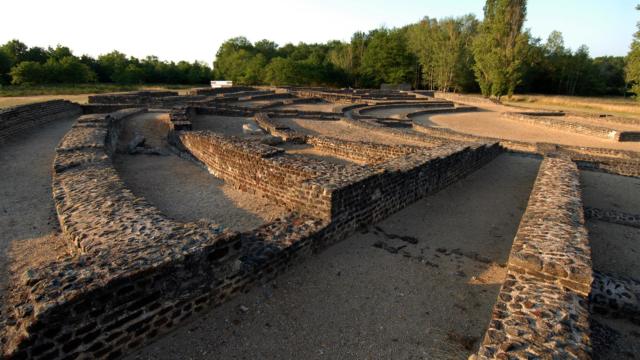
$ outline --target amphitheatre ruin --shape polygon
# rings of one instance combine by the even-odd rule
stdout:
[[[640,353],[640,119],[597,114],[529,110],[500,104],[478,96],[419,91],[236,86],[222,89],[198,88],[185,92],[147,91],[93,95],[85,105],[57,99],[0,110],[0,135],[2,282],[2,354],[5,359],[205,359],[216,358],[271,359],[625,359]]]

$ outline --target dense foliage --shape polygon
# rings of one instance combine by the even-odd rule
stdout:
[[[378,87],[383,83],[408,83],[417,88],[433,89],[448,91],[474,92],[480,90],[487,96],[499,96],[518,92],[576,95],[624,95],[627,88],[625,77],[625,58],[610,56],[592,58],[584,45],[573,51],[565,46],[561,32],[553,31],[545,42],[522,29],[526,13],[526,0],[488,0],[485,9],[485,21],[480,22],[472,15],[454,18],[434,19],[427,17],[417,23],[400,28],[389,29],[383,28],[355,33],[349,42],[331,41],[325,44],[287,44],[281,47],[271,41],[263,40],[253,44],[244,37],[230,39],[219,48],[214,65],[214,78],[231,80],[241,84],[298,85],[352,87]],[[637,56],[640,60],[640,45],[635,45]],[[636,75],[640,76],[640,67],[636,66]]]
[[[472,49],[475,61],[474,69],[482,94],[486,96],[494,96],[499,97],[505,94],[512,95],[517,87],[521,82],[528,42],[528,36],[522,30],[526,15],[526,0],[487,0],[484,9],[484,19],[480,27],[479,32],[472,42]]]
[[[294,85],[375,88],[384,83],[394,84],[407,83],[416,88],[466,92],[482,91],[485,95],[499,97],[517,92],[576,95],[624,95],[628,88],[640,96],[640,26],[627,57],[608,56],[592,58],[584,45],[575,50],[566,48],[561,32],[552,32],[546,41],[531,36],[528,30],[522,29],[526,14],[526,0],[486,0],[484,21],[479,21],[472,15],[453,18],[436,19],[427,17],[417,23],[394,29],[380,28],[366,32],[356,32],[349,41],[331,41],[321,44],[291,43],[281,46],[267,39],[253,43],[243,37],[230,38],[219,47],[212,71],[206,64],[198,62],[165,62],[152,55],[141,60],[116,51],[94,58],[86,56],[76,57],[67,46],[51,48],[29,47],[14,39],[0,47],[0,84],[110,83],[117,84],[203,84],[212,78],[229,80],[246,85]]]
[[[27,47],[24,43],[13,39],[0,47],[0,84],[26,84],[33,85],[66,83],[71,84],[89,83],[93,82],[127,84],[153,83],[172,84],[203,84],[211,79],[211,68],[205,64],[198,62],[189,63],[184,61],[174,62],[159,61],[157,57],[151,56],[141,60],[116,51],[100,56],[96,59],[85,55],[80,57],[75,56],[69,48],[59,45],[55,48]]]
[[[640,98],[640,21],[637,26],[638,30],[634,35],[634,39],[631,46],[631,49],[627,57],[627,64],[625,69],[626,79],[631,85],[631,91],[636,94],[637,97]],[[635,8],[640,11],[640,4]]]

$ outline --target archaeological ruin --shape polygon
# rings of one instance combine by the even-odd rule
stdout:
[[[86,105],[57,99],[0,110],[0,139],[2,182],[3,269],[0,318],[3,359],[229,358],[359,358],[562,359],[622,358],[640,349],[640,119],[516,108],[476,96],[420,91],[238,86],[218,89],[202,88],[182,92],[148,91],[92,95]],[[184,358],[168,351],[166,343],[179,342]]]

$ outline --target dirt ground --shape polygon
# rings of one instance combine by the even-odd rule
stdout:
[[[287,214],[287,210],[267,200],[244,193],[212,175],[202,166],[167,151],[165,156],[139,154],[135,155],[119,154],[114,158],[114,163],[121,177],[129,189],[139,196],[142,196],[168,216],[180,221],[196,221],[204,219],[237,231],[249,230]],[[158,123],[164,124],[165,113],[146,113],[126,120],[123,133],[123,140],[132,133],[140,133],[154,145],[166,147],[163,130],[157,128]],[[236,128],[233,122],[226,120],[215,119],[209,123],[222,124],[223,129]],[[238,118],[236,123],[242,125]]]
[[[594,270],[612,274],[640,279],[640,229],[596,220],[588,220],[587,224],[592,250],[592,255]],[[604,209],[611,209],[636,214],[640,213],[640,179],[587,171],[581,171],[581,180],[584,205]],[[611,360],[640,358],[640,327],[624,319],[610,319],[597,314],[592,314],[592,340],[594,344],[594,359]]]
[[[483,136],[530,142],[547,142],[570,145],[574,145],[640,151],[640,142],[620,142],[551,129],[502,118],[499,112],[490,111],[444,114],[420,117],[416,117],[416,120],[425,121],[438,127],[448,128],[459,132]]]
[[[74,119],[71,118],[43,125],[22,134],[4,144],[0,143],[0,196],[0,257],[0,296],[5,291],[4,285],[8,278],[8,270],[15,274],[21,274],[27,266],[31,266],[51,260],[66,252],[66,245],[59,235],[59,227],[51,192],[51,167],[55,154],[54,149],[64,135],[70,128]]]
[[[349,141],[363,141],[387,144],[400,144],[418,146],[425,146],[424,143],[413,141],[395,136],[378,134],[356,127],[354,127],[343,121],[327,121],[287,118],[279,118],[278,121],[294,129],[307,134],[314,135],[321,135],[338,138]]]
[[[365,231],[358,233],[294,267],[273,282],[264,284],[208,313],[134,354],[128,359],[207,359],[211,358],[246,359],[464,359],[476,350],[483,335],[505,273],[504,265],[540,163],[530,158],[503,155],[465,179],[408,207]]]
[[[257,126],[256,122],[250,117],[234,117],[228,116],[206,115],[200,115],[192,118],[192,125],[194,130],[210,130],[225,135],[229,136],[248,137],[248,135],[244,134],[241,127],[245,124],[251,124]]]

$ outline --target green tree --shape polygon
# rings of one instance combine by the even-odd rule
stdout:
[[[46,75],[44,70],[43,65],[37,62],[29,61],[23,61],[11,69],[10,74],[12,80],[12,84],[20,85],[21,84],[37,84],[42,83]]]
[[[484,96],[494,96],[498,98],[504,95],[512,95],[516,87],[521,81],[524,69],[523,64],[528,44],[528,35],[522,32],[522,28],[526,15],[526,0],[487,0],[484,9],[484,19],[480,27],[479,32],[473,42],[473,52],[475,60],[475,75]]]
[[[406,34],[406,30],[402,29],[390,29],[381,28],[371,31],[368,35],[368,41],[362,57],[362,62],[360,71],[362,78],[362,85],[373,87],[378,87],[383,83],[397,84],[407,82],[412,84],[415,78],[414,72],[416,61],[414,56],[409,51],[407,47]]]
[[[418,59],[422,72],[422,82],[427,88],[447,91],[451,90],[456,91],[473,89],[475,82],[472,71],[473,65],[473,55],[470,50],[470,44],[477,29],[478,22],[472,14],[457,18],[446,18],[441,20],[431,19],[427,17],[418,23],[410,26],[407,33],[408,46]]]
[[[638,29],[634,36],[630,51],[627,56],[627,64],[625,68],[625,74],[626,80],[631,86],[630,91],[636,95],[636,99],[640,100],[640,21],[637,25]],[[636,5],[636,10],[640,10],[640,5]]]

